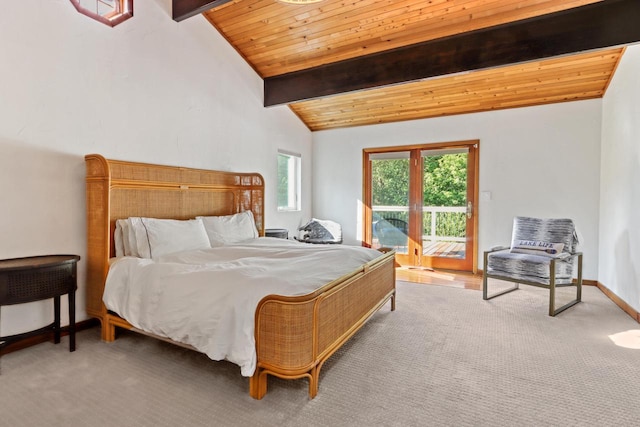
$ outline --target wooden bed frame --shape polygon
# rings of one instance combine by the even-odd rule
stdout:
[[[253,213],[260,235],[264,235],[264,181],[260,174],[225,172],[110,160],[96,154],[86,155],[86,194],[88,235],[86,309],[89,316],[98,318],[101,322],[103,340],[109,342],[115,340],[115,328],[119,327],[146,334],[105,308],[102,299],[110,258],[115,255],[114,234],[116,220],[135,216],[146,217],[184,219],[210,215],[227,215],[249,210]],[[289,379],[309,378],[309,395],[312,399],[317,394],[319,373],[324,362],[363,325],[365,321],[391,299],[391,310],[395,310],[395,281],[394,254],[390,251],[353,272],[327,284],[315,292],[304,296],[292,297],[269,295],[260,301],[255,314],[255,338],[257,357],[256,371],[250,379],[249,393],[253,398],[260,399],[267,393],[267,374]]]

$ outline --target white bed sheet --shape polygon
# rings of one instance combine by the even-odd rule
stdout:
[[[282,239],[264,237],[226,246],[164,255],[157,260],[123,257],[112,263],[106,282],[103,299],[107,308],[115,312],[137,328],[190,345],[215,360],[228,360],[240,366],[242,376],[252,376],[256,367],[256,356],[254,336],[255,309],[262,298],[270,294],[290,296],[305,295],[382,255],[376,250],[360,247],[341,245],[314,245]]]

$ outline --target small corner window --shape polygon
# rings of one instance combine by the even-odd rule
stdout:
[[[281,150],[278,150],[278,164],[277,177],[278,181],[277,195],[278,211],[301,211],[301,155]]]

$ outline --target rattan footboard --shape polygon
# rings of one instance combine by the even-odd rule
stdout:
[[[391,310],[395,310],[395,270],[394,253],[388,253],[372,261],[353,273],[342,277],[326,285],[315,293],[299,297],[267,296],[259,304],[256,310],[255,334],[258,363],[254,374],[250,381],[250,395],[257,399],[261,399],[267,391],[267,374],[290,379],[305,377],[309,379],[309,395],[312,399],[317,394],[319,373],[323,363],[363,325],[365,321],[387,302],[391,299]]]
[[[102,299],[110,258],[114,256],[114,232],[116,220],[132,216],[185,219],[201,215],[226,215],[248,210],[253,212],[260,235],[264,235],[264,185],[262,177],[258,174],[223,172],[110,160],[94,153],[85,157],[87,173],[86,180],[88,243],[87,263],[86,312],[101,321],[103,341],[114,341],[116,327],[135,330],[127,321],[107,311]],[[267,374],[291,379],[308,377],[310,398],[317,394],[319,372],[325,360],[356,332],[373,313],[391,299],[391,310],[395,309],[395,282],[394,253],[388,253],[367,264],[361,268],[326,285],[314,293],[301,297],[267,296],[261,301],[256,311],[256,333],[257,368],[250,380],[250,395],[258,400],[267,392]]]

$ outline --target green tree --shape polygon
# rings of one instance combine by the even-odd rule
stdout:
[[[464,154],[449,154],[445,155],[433,156],[424,158],[424,180],[423,184],[424,192],[424,206],[454,206],[458,207],[466,205],[467,191],[466,179],[467,173],[467,156]]]
[[[466,196],[467,156],[463,154],[449,154],[445,155],[424,157],[424,206],[466,206]],[[409,183],[409,159],[394,159],[392,160],[373,160],[372,165],[372,181],[373,205],[402,206],[408,205]]]
[[[423,197],[425,206],[450,206],[461,207],[466,205],[467,199],[467,156],[463,154],[446,154],[448,155],[432,156],[425,158],[424,167]],[[440,212],[437,217],[435,234],[439,236],[448,236],[465,237],[466,219],[464,213]],[[424,230],[431,230],[431,219],[429,214],[429,218],[425,218]]]
[[[467,199],[467,154],[447,154],[423,157],[423,198],[424,206],[447,206],[462,207],[466,205]],[[407,206],[409,190],[409,159],[392,159],[390,160],[373,160],[372,165],[372,183],[373,205],[392,206]],[[464,237],[466,225],[465,213],[439,212],[437,217],[436,228],[436,235]],[[430,233],[431,223],[431,213],[425,212],[423,219],[423,229],[425,233]],[[406,213],[395,213],[395,217],[406,220]]]
[[[278,166],[277,175],[278,179],[277,188],[277,202],[279,207],[283,206],[287,207],[289,202],[288,197],[288,163],[289,159],[287,156],[279,154],[278,157]]]
[[[396,206],[408,206],[409,182],[409,159],[395,159],[393,160],[376,160],[372,162],[372,183],[373,205]]]

